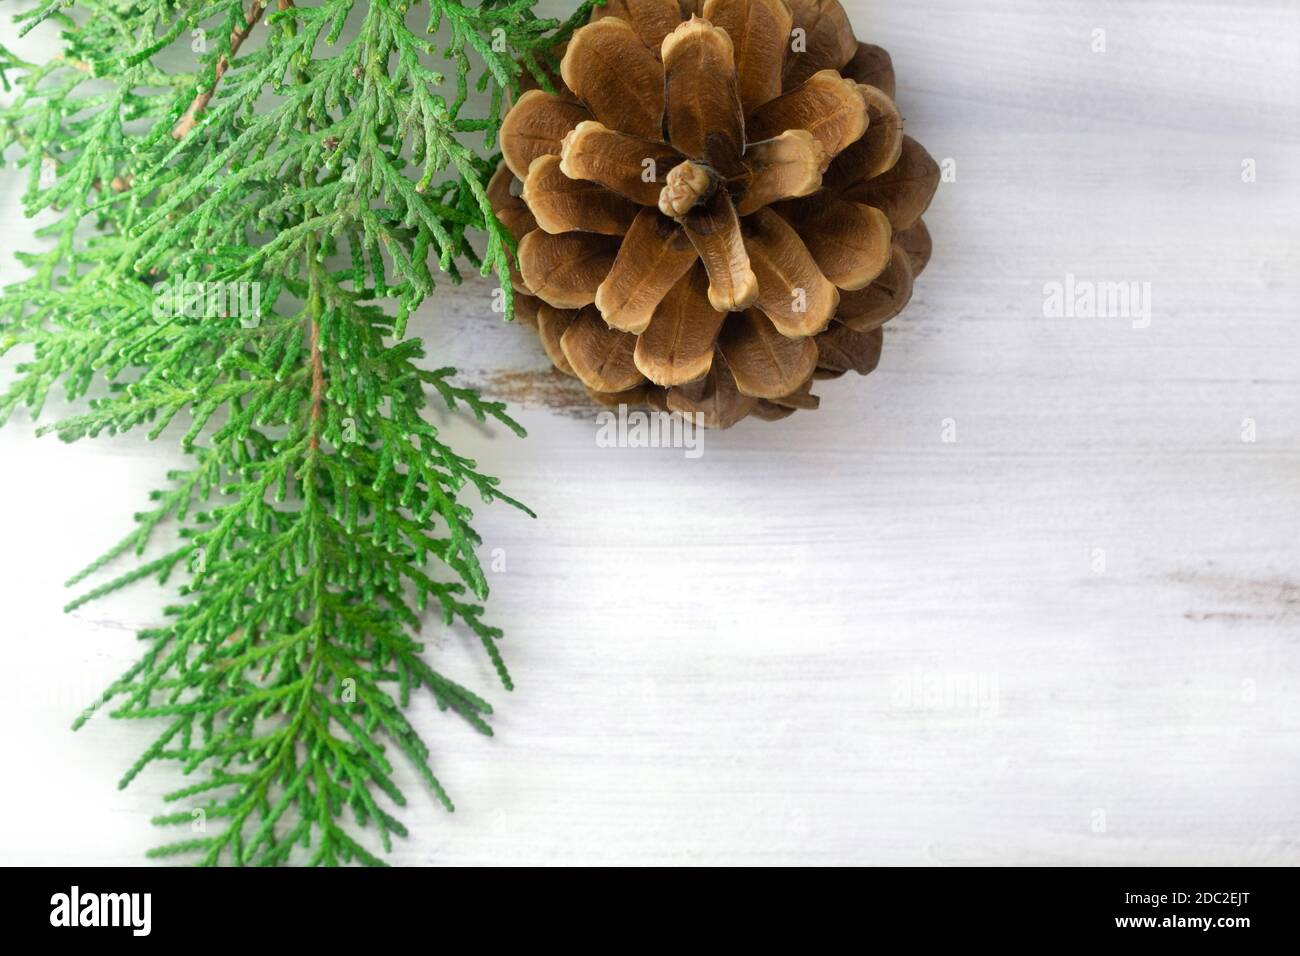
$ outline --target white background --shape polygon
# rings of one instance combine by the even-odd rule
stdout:
[[[444,814],[413,779],[397,863],[1300,864],[1300,11],[1294,1],[1094,3],[1034,0],[855,0],[847,5],[859,36],[891,49],[909,132],[957,169],[928,214],[936,252],[910,309],[887,327],[885,358],[875,375],[822,384],[822,410],[708,435],[699,461],[673,450],[597,449],[593,411],[549,367],[529,330],[497,324],[483,280],[441,289],[411,325],[440,363],[515,404],[527,441],[448,421],[450,439],[541,514],[535,523],[501,506],[479,510],[485,548],[504,549],[490,607],[519,689],[507,695],[466,636],[430,622],[424,634],[436,665],[491,697],[498,737],[487,740],[421,701],[415,716],[459,811]],[[175,772],[158,766],[122,793],[112,785],[155,728],[103,719],[71,735],[72,715],[135,656],[134,629],[154,624],[163,594],[149,585],[65,617],[62,578],[119,538],[178,452],[137,435],[61,446],[20,415],[0,433],[0,628],[5,691],[0,696],[0,859],[6,862],[135,863],[162,835],[148,823]],[[1122,318],[1044,318],[1043,287],[1072,273],[1084,280],[1151,282],[1151,327]],[[21,275],[9,252],[33,242],[15,201],[21,174],[3,170],[0,281]],[[984,690],[976,705],[923,693],[966,680]],[[1257,161],[1258,182],[1242,183],[1244,159]],[[955,420],[957,442],[941,442],[942,420]],[[1106,53],[1092,52],[1094,29],[1106,30]],[[48,50],[49,31],[19,48]]]

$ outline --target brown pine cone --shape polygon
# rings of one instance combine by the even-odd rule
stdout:
[[[938,186],[939,168],[921,146],[903,134],[890,58],[882,48],[857,42],[838,0],[615,0],[610,0],[568,41],[555,96],[534,88],[523,93],[506,117],[499,136],[505,161],[488,187],[496,214],[518,242],[517,314],[536,329],[555,367],[580,379],[601,405],[637,404],[702,415],[711,427],[728,427],[751,413],[769,421],[818,404],[811,381],[874,369],[880,357],[884,323],[901,311],[930,255],[930,238],[920,218]]]

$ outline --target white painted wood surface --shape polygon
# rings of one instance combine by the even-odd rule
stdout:
[[[450,434],[542,515],[535,523],[500,507],[480,511],[486,547],[505,549],[491,605],[519,689],[495,693],[497,738],[488,741],[422,703],[416,715],[459,812],[445,815],[415,785],[397,863],[1300,864],[1300,9],[1293,1],[1111,3],[1028,0],[850,0],[857,33],[892,50],[909,131],[958,170],[928,214],[937,249],[910,310],[887,328],[885,360],[872,377],[823,384],[821,412],[709,434],[699,461],[673,450],[597,449],[593,410],[548,408],[544,358],[528,330],[496,325],[483,282],[441,292],[413,323],[436,355],[491,391],[521,399],[526,442],[449,421]],[[134,629],[154,622],[159,596],[150,586],[64,617],[61,578],[115,539],[176,452],[136,436],[62,446],[19,418],[0,433],[0,571],[6,692],[0,695],[0,861],[135,864],[158,837],[148,821],[175,777],[158,768],[121,793],[112,783],[149,739],[150,727],[103,721],[70,735],[70,716],[135,655]],[[1152,321],[1043,317],[1043,285],[1066,278],[1151,283]],[[464,636],[430,626],[431,652],[451,675],[490,689],[492,673]],[[3,170],[3,281],[18,274],[8,250],[30,244],[30,225],[17,215],[15,173]],[[1243,160],[1256,161],[1257,182],[1242,182]],[[956,443],[940,440],[944,419],[955,421]],[[1105,30],[1106,53],[1093,52],[1094,29]]]

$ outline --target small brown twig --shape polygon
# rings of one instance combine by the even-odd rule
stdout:
[[[199,116],[206,107],[214,94],[218,84],[229,66],[229,57],[235,54],[262,15],[266,5],[264,0],[256,0],[248,11],[243,27],[237,26],[232,32],[230,38],[230,47],[228,55],[223,54],[218,60],[212,85],[207,89],[197,94],[184,114],[174,127],[171,134],[175,140],[181,140],[190,133],[197,124]]]
[[[314,452],[319,446],[320,436],[320,424],[323,414],[323,399],[326,384],[320,342],[320,322],[315,316],[309,320],[309,343],[311,372],[311,408],[310,415],[311,423],[309,445]]]

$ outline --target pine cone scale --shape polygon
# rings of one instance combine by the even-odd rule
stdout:
[[[525,284],[530,292],[559,308],[580,308],[593,302],[600,283],[612,268],[620,243],[618,238],[583,232],[569,232],[553,235],[539,229],[527,234],[519,245],[520,270]]]
[[[601,392],[616,392],[634,388],[643,382],[644,378],[634,362],[635,336],[608,327],[594,309],[582,309],[560,337],[561,349],[575,373],[588,387]]]
[[[805,129],[822,145],[828,157],[836,156],[865,133],[868,121],[867,110],[855,81],[843,77],[833,70],[823,70],[815,74],[802,84],[759,108],[748,119],[747,132],[752,141],[771,139],[790,129]]]
[[[753,304],[759,293],[758,281],[753,271],[741,232],[739,218],[727,192],[716,189],[709,200],[693,207],[681,221],[686,235],[698,253],[709,278],[708,298],[714,309],[723,313],[742,310]]]
[[[530,164],[537,156],[560,153],[560,145],[566,135],[581,123],[593,119],[592,114],[580,104],[553,97],[540,90],[532,90],[523,94],[504,118],[499,138],[505,160],[513,174],[522,181],[527,177]]]
[[[904,136],[899,160],[892,168],[871,179],[861,180],[843,192],[845,198],[875,206],[885,212],[894,228],[901,230],[909,228],[916,223],[931,201],[939,180],[939,168],[931,156],[911,137]]]
[[[803,30],[804,52],[788,57],[783,76],[785,90],[800,84],[817,72],[824,69],[839,70],[851,61],[857,51],[856,40],[846,14],[838,0],[791,0],[790,5],[793,17],[793,29]]]
[[[731,39],[725,31],[702,19],[693,18],[681,25],[663,41],[662,52],[666,89],[666,123],[669,141],[688,157],[703,161],[725,176],[738,172],[745,139],[745,125],[738,91]]]
[[[914,274],[911,257],[897,242],[891,248],[890,262],[882,273],[873,283],[861,290],[842,294],[840,308],[837,314],[838,322],[858,332],[867,332],[878,328],[901,312],[910,301],[914,282]]]
[[[552,234],[579,231],[622,237],[629,231],[640,209],[636,204],[590,180],[572,179],[564,175],[560,168],[561,161],[558,155],[548,154],[532,160],[520,197],[532,214],[538,227]]]
[[[652,140],[661,136],[664,110],[664,69],[658,59],[648,50],[628,22],[614,17],[608,17],[590,23],[573,35],[561,65],[561,74],[566,84],[588,107],[595,118],[607,127]]]
[[[608,0],[605,4],[594,9],[592,13],[591,22],[611,17],[628,22],[634,29],[645,46],[658,57],[664,38],[678,26],[683,18],[683,12],[675,0]]]
[[[662,387],[672,387],[695,381],[708,373],[713,359],[714,345],[726,316],[713,308],[709,300],[707,275],[701,266],[696,265],[676,282],[656,308],[646,330],[638,337],[634,358],[637,366],[650,382]]]
[[[591,121],[578,124],[564,139],[558,151],[561,158],[561,171],[568,177],[593,181],[641,205],[656,206],[668,175],[685,158],[668,144],[650,142],[608,128],[598,122]]]
[[[768,318],[758,311],[752,309],[730,319],[719,341],[719,348],[726,359],[740,393],[756,398],[776,399],[795,391],[812,375],[818,361],[818,347],[811,338],[790,338],[782,335]]]
[[[648,327],[656,308],[676,283],[696,262],[697,254],[682,228],[656,210],[647,207],[641,209],[622,242],[613,266],[596,291],[595,304],[607,323],[614,328],[639,334]]]
[[[812,195],[821,187],[828,160],[824,147],[808,130],[791,128],[775,138],[751,144],[747,147],[744,160],[746,169],[744,174],[728,184],[739,215],[749,215],[764,207],[782,200]]]
[[[884,271],[891,255],[892,227],[886,214],[877,208],[824,193],[807,203],[788,203],[776,208],[804,239],[805,244],[821,272],[841,291],[854,291],[866,287]]]
[[[841,72],[859,83],[879,89],[891,100],[895,98],[896,90],[895,76],[891,58],[887,51],[878,46],[860,42],[853,58],[843,68]]]
[[[758,304],[782,334],[795,338],[816,334],[826,326],[834,314],[839,301],[839,292],[820,270],[806,246],[792,227],[774,211],[764,208],[746,219],[745,245],[759,284]]]
[[[793,17],[784,0],[752,0],[747,4],[739,4],[724,0],[707,0],[701,16],[726,32],[733,42],[735,63],[743,115],[748,116],[759,106],[779,96],[782,90],[782,72],[790,40]]]

